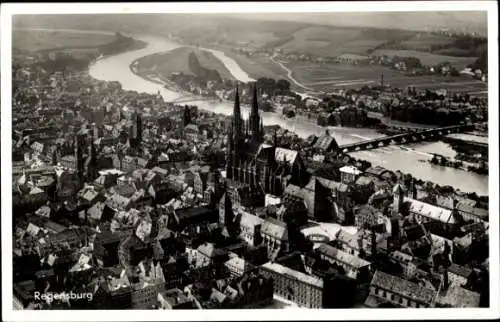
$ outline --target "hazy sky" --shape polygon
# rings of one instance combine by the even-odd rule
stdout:
[[[374,13],[373,12],[355,13],[277,13],[255,14],[231,14],[232,17],[239,17],[247,19],[286,21],[298,21],[312,23],[345,26],[352,26],[420,30],[443,28],[447,28],[457,30],[467,30],[485,34],[487,29],[487,12],[473,11],[475,12],[396,12]]]
[[[240,19],[276,21],[290,21],[326,25],[331,25],[351,27],[367,27],[414,30],[428,30],[445,29],[457,31],[475,32],[484,36],[487,32],[487,13],[478,11],[472,12],[386,12],[380,13],[368,12],[305,13],[242,13],[220,14],[194,14],[175,15],[163,14],[143,15],[139,14],[125,15],[92,15],[90,19],[87,15],[36,15],[19,16],[19,19],[14,19],[14,25],[22,24],[31,25],[45,25],[55,27],[53,28],[77,25],[87,26],[91,22],[96,29],[98,25],[106,26],[113,25],[118,26],[125,25],[136,26],[141,25],[155,27],[159,25],[168,26],[169,21],[176,26],[194,26],[208,21],[217,22],[217,17],[224,17]]]

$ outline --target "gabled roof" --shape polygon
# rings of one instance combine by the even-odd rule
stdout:
[[[386,290],[410,299],[429,304],[433,301],[436,292],[430,289],[404,279],[388,274],[381,271],[376,271],[370,285],[382,288]]]
[[[451,210],[439,207],[420,201],[410,198],[405,197],[404,201],[410,203],[410,213],[414,213],[418,215],[426,217],[444,223],[451,224],[455,224],[456,222],[455,218],[452,214]]]
[[[337,241],[348,246],[349,247],[354,249],[358,249],[359,248],[358,241],[358,235],[356,234],[351,234],[346,231],[342,229],[341,229],[337,232],[336,239]]]
[[[325,134],[325,135],[320,136],[317,140],[314,145],[314,149],[315,148],[321,149],[326,151],[334,147],[338,146],[338,145],[334,137]]]
[[[371,263],[365,260],[347,253],[332,246],[327,244],[323,244],[316,250],[326,256],[333,259],[352,267],[358,269],[370,265]]]
[[[90,218],[97,220],[100,220],[102,216],[104,209],[106,205],[102,202],[98,202],[95,204],[87,210],[87,214],[91,217]]]
[[[262,268],[276,273],[285,277],[298,280],[302,282],[319,288],[323,288],[323,280],[317,277],[305,274],[289,268],[277,263],[268,262],[261,266]]]
[[[372,183],[373,183],[373,179],[369,177],[365,176],[360,176],[355,182],[356,185],[368,185]]]
[[[401,195],[403,195],[405,191],[405,190],[401,184],[397,183],[393,188],[393,190],[392,190],[394,194],[399,193]]]
[[[215,247],[213,243],[207,243],[200,245],[197,249],[197,251],[206,256],[210,258],[214,258],[214,257],[223,255],[227,253],[227,252],[222,249],[218,248]]]

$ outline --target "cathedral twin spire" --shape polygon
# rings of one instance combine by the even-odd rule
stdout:
[[[238,87],[236,87],[235,101],[233,111],[232,134],[234,142],[236,142],[241,139],[247,134],[251,135],[251,140],[255,140],[256,142],[260,142],[262,138],[263,134],[263,124],[259,114],[258,108],[258,104],[257,87],[255,83],[253,86],[253,94],[251,110],[249,116],[248,123],[245,125],[241,115],[241,112]]]

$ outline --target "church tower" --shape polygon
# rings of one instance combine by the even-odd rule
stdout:
[[[226,188],[226,191],[219,202],[219,223],[224,226],[230,226],[234,218],[233,207],[229,194],[229,193]]]
[[[132,120],[133,118],[132,132],[129,138],[129,143],[131,150],[135,152],[133,153],[138,153],[139,150],[142,143],[142,119],[141,115],[137,112],[136,111],[133,115]]]
[[[258,104],[257,88],[256,83],[253,86],[253,96],[251,110],[249,118],[249,131],[251,136],[251,140],[255,142],[260,142],[262,137],[261,128],[261,124],[262,126],[260,115],[259,117]]]
[[[137,145],[140,145],[142,142],[142,118],[140,114],[138,113],[136,113],[136,121],[135,119],[136,124],[136,126],[135,124],[136,130],[135,137]]]
[[[82,148],[83,143],[82,136],[77,134],[75,138],[75,144],[74,148],[76,167],[76,172],[81,186],[83,186],[84,180],[84,167],[83,150],[83,146]]]
[[[394,186],[393,191],[393,211],[398,212],[400,212],[402,208],[403,202],[404,204],[404,199],[405,193],[403,187],[398,183]]]
[[[241,148],[242,148],[242,144],[244,140],[243,130],[243,120],[241,114],[240,102],[239,97],[239,91],[237,86],[236,88],[236,92],[234,105],[233,112],[232,126],[232,130],[234,149],[235,152],[239,153]]]
[[[87,176],[90,181],[96,180],[97,176],[97,154],[94,141],[94,131],[91,131],[90,143],[89,148],[89,161],[87,165]]]

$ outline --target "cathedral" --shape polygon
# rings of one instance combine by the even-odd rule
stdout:
[[[259,114],[257,91],[256,85],[253,85],[253,96],[250,114],[248,120],[243,120],[241,113],[238,89],[236,91],[232,121],[229,131],[226,161],[226,177],[229,183],[235,186],[248,186],[253,189],[261,189],[264,193],[278,196],[282,194],[287,184],[292,183],[301,186],[305,184],[307,174],[306,169],[297,151],[278,147],[277,137],[275,133],[273,145],[264,143],[264,130],[262,120]]]

